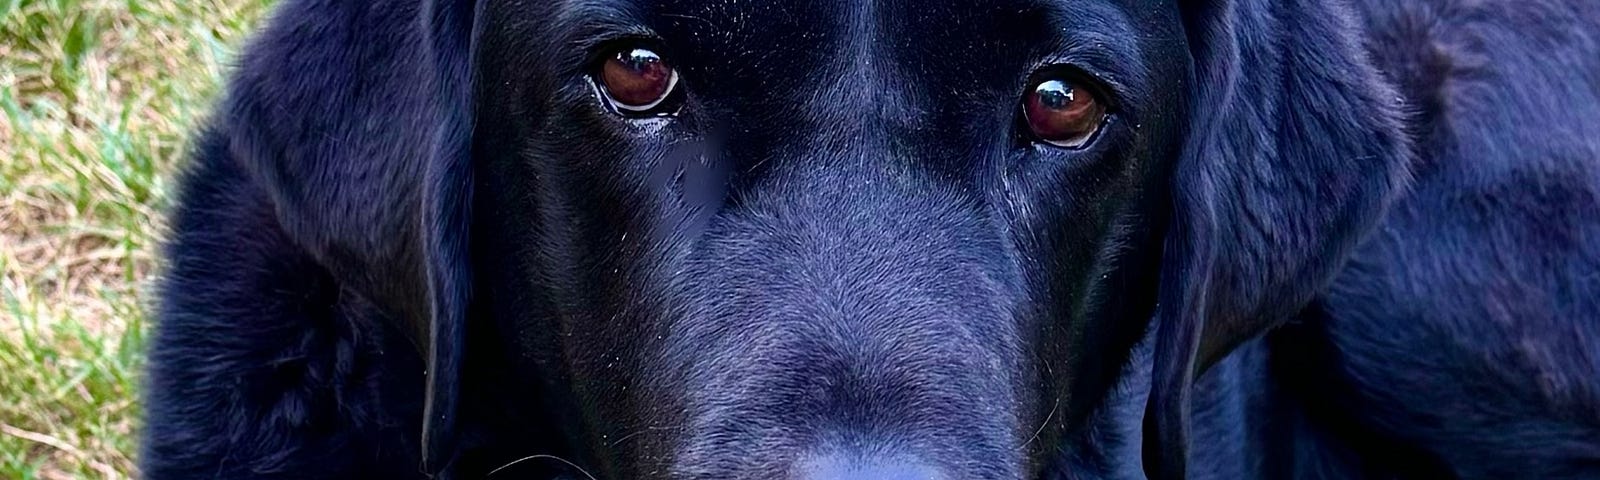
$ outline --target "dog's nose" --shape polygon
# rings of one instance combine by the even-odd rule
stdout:
[[[945,476],[928,466],[917,462],[898,459],[863,458],[841,455],[828,455],[811,459],[802,464],[798,478],[802,480],[947,480]]]

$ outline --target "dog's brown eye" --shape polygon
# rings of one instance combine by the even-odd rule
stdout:
[[[1035,137],[1049,144],[1070,148],[1081,147],[1090,140],[1105,120],[1106,108],[1092,92],[1073,82],[1061,79],[1047,79],[1036,84],[1027,92],[1023,107],[1025,119]]]
[[[627,48],[619,51],[603,63],[598,76],[604,94],[615,108],[624,113],[646,113],[658,107],[670,96],[678,81],[677,71],[655,52],[644,48]]]

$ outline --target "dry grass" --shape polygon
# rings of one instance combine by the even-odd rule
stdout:
[[[185,154],[189,132],[210,108],[233,48],[264,15],[271,0],[219,0],[205,3],[174,0],[0,0],[0,478],[123,478],[134,476],[134,439],[139,414],[138,377],[142,367],[147,299],[153,274],[159,270],[156,252],[170,176]]]

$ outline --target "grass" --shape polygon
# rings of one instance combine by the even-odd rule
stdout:
[[[184,159],[191,130],[208,112],[237,45],[268,11],[269,0],[0,0],[0,479],[137,478],[134,457],[140,412],[139,394],[152,282],[160,270],[157,253],[171,175]]]

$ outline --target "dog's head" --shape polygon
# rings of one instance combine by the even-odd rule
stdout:
[[[1062,437],[1092,411],[1116,381],[1132,346],[1154,327],[1156,364],[1147,422],[1146,468],[1164,478],[1183,475],[1187,386],[1197,371],[1303,305],[1380,213],[1404,177],[1405,160],[1394,98],[1360,54],[1350,13],[1333,0],[1197,0],[1184,2],[1015,0],[969,1],[443,0],[422,8],[420,24],[430,46],[425,82],[438,101],[414,139],[426,149],[415,194],[394,210],[355,196],[313,215],[329,223],[403,225],[399,251],[351,260],[399,272],[392,280],[355,279],[406,314],[430,361],[428,455],[444,469],[464,443],[534,445],[608,478],[1034,478],[1051,470]],[[321,238],[317,245],[361,244],[385,229],[344,228],[353,239]]]

